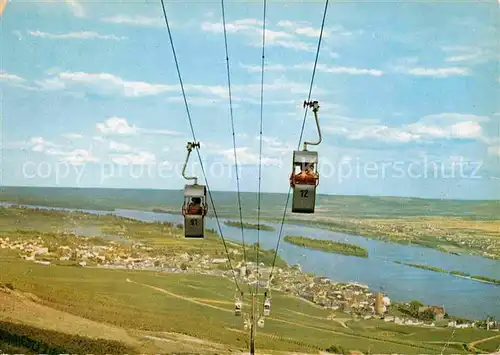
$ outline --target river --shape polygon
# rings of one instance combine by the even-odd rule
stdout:
[[[403,262],[430,265],[450,271],[455,270],[463,271],[473,275],[488,276],[500,280],[500,262],[472,255],[454,255],[423,247],[402,245],[315,228],[284,224],[279,254],[288,264],[300,264],[304,272],[310,272],[343,282],[357,282],[368,285],[372,290],[387,293],[390,298],[397,301],[419,300],[426,304],[443,305],[448,313],[470,319],[484,319],[489,315],[500,319],[500,286],[393,263],[398,260]],[[352,243],[367,248],[369,255],[367,259],[330,253],[298,247],[283,241],[285,235],[294,235]],[[178,215],[132,210],[115,210],[112,214],[144,221],[165,221],[182,224],[182,216]],[[276,231],[260,231],[260,243],[263,248],[272,249],[276,247],[280,224],[264,222],[268,225],[274,226]],[[219,220],[225,239],[241,242],[241,232],[239,228],[226,226]],[[257,230],[244,229],[245,243],[253,243],[257,241]],[[219,229],[214,218],[206,217],[206,228]],[[102,214],[111,212],[84,210],[85,212]],[[47,208],[40,206],[26,206],[31,207]]]

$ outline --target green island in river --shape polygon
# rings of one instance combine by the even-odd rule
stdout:
[[[258,229],[266,231],[274,231],[277,229],[271,226],[260,224],[260,228],[259,229],[259,224],[254,224],[245,222],[241,223],[236,221],[225,221],[224,224],[231,227],[235,227],[240,228],[241,226],[245,229],[253,229],[258,230]]]
[[[300,246],[324,251],[352,256],[364,257],[365,258],[369,256],[367,250],[359,246],[351,244],[327,240],[323,240],[304,237],[298,236],[287,236],[283,239],[289,243]]]
[[[500,280],[488,277],[483,276],[471,275],[465,272],[455,270],[449,271],[439,268],[431,266],[419,264],[405,263],[398,261],[394,261],[394,263],[427,270],[440,273],[454,275],[454,276],[467,278],[481,282],[489,283],[493,284],[500,285]]]

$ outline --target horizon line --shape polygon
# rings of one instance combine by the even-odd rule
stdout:
[[[427,197],[423,197],[404,195],[375,195],[353,194],[337,194],[317,193],[317,196],[346,197],[357,197],[380,198],[393,198],[404,199],[427,200],[456,201],[474,201],[478,202],[482,201],[486,201],[490,202],[495,201],[500,201],[500,199],[470,199]],[[103,190],[129,190],[174,191],[182,192],[184,189],[148,188],[116,187],[88,187],[60,186],[37,186],[15,185],[2,185],[0,189],[3,193],[4,188],[16,188],[49,189],[77,189],[82,190],[86,189]],[[211,190],[212,192],[219,193],[237,193],[237,191],[229,190]],[[286,192],[260,192],[263,194],[276,194],[287,195]],[[257,191],[240,191],[240,193],[249,193],[258,194]]]

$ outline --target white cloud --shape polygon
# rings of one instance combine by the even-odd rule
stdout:
[[[119,117],[114,116],[101,123],[97,123],[96,128],[102,133],[110,135],[135,135],[140,133],[145,134],[172,135],[177,136],[182,134],[176,131],[161,129],[150,129],[140,128],[133,124],[128,123],[127,119]],[[98,136],[93,139],[97,140]]]
[[[267,144],[270,146],[280,146],[281,144],[280,140],[276,137],[271,137],[262,135],[262,142]],[[256,136],[255,139],[260,141],[260,136]]]
[[[270,83],[264,83],[264,92],[275,92],[286,95],[290,101],[289,94],[298,94],[302,95],[307,94],[309,89],[309,85],[305,83],[299,83],[291,81],[284,79],[277,79]],[[261,84],[232,85],[233,92],[237,92],[248,95],[255,95],[260,96]],[[316,87],[313,88],[315,94],[319,95],[327,93],[327,90]]]
[[[255,165],[259,164],[259,154],[253,153],[250,147],[240,147],[236,148],[236,152],[237,156],[238,164],[245,165]],[[227,164],[234,164],[234,149],[229,149],[225,150],[217,151],[217,154],[223,156]],[[283,162],[279,159],[262,156],[262,165],[270,165],[281,166]]]
[[[118,76],[107,73],[63,72],[56,74],[51,70],[52,77],[41,81],[35,81],[39,88],[51,91],[68,89],[74,92],[77,90],[83,94],[90,92],[100,95],[121,95],[127,97],[138,97],[158,95],[168,92],[179,92],[179,84],[168,85],[166,84],[155,84],[139,81],[131,81],[125,80]],[[221,99],[228,100],[228,92],[227,85],[217,85],[185,84],[184,87],[187,93],[191,96],[192,93],[202,94],[203,97],[193,97],[193,103],[201,105],[208,105],[213,104],[213,100]],[[283,79],[278,79],[264,84],[264,90],[267,92],[274,92],[282,95],[297,94],[303,95],[308,92],[308,86],[303,83],[299,83]],[[250,84],[237,85],[232,85],[233,94],[237,94],[242,93],[241,97],[233,96],[233,101],[247,101],[249,95],[257,96],[260,95],[261,86],[259,82]],[[323,94],[327,91],[316,87],[314,88],[315,94]],[[184,101],[179,97],[167,98],[170,101]]]
[[[110,141],[109,144],[109,149],[113,150],[117,152],[121,152],[124,153],[132,151],[132,147],[126,144],[120,143],[114,141]]]
[[[367,69],[351,67],[332,66],[328,66],[324,64],[317,64],[316,70],[320,72],[336,74],[362,75],[383,76],[383,71],[376,69]],[[275,71],[298,70],[307,70],[312,71],[315,63],[309,63],[298,64],[291,66],[285,66],[280,64],[268,65],[265,68],[266,71]],[[240,65],[251,72],[261,72],[261,66],[244,65]]]
[[[456,121],[465,120],[479,122],[485,122],[490,120],[491,119],[487,116],[483,116],[471,114],[451,113],[442,113],[438,114],[434,114],[425,116],[424,119],[429,120],[437,119],[450,120],[458,120]]]
[[[85,8],[81,5],[79,1],[75,0],[64,0],[66,3],[67,4],[69,5],[70,9],[74,16],[79,17],[85,17],[86,11],[85,13]]]
[[[415,141],[430,141],[438,139],[475,139],[484,141],[484,132],[479,122],[485,120],[485,117],[476,115],[452,113],[442,113],[444,114],[429,115],[416,122],[397,127],[392,127],[380,124],[378,121],[367,121],[363,123],[350,120],[336,120],[335,126],[324,126],[324,131],[332,134],[344,136],[349,139],[354,140],[364,140],[368,139],[386,142],[394,142],[405,143]]]
[[[247,37],[249,45],[258,47],[262,45],[262,21],[250,18],[237,20],[231,23],[226,23],[226,31],[229,33],[235,33],[243,35]],[[265,29],[266,45],[269,46],[278,46],[303,51],[313,51],[316,49],[311,44],[297,39],[294,33]],[[201,24],[201,29],[207,32],[222,33],[224,28],[222,22],[215,23],[205,22]]]
[[[93,162],[97,162],[100,160],[96,157],[94,157],[90,151],[83,149],[77,149],[70,151],[65,151],[61,149],[61,146],[50,141],[48,141],[41,137],[32,137],[29,142],[32,150],[36,152],[59,157],[59,161],[67,163],[73,165],[82,165],[86,163]]]
[[[104,142],[104,138],[100,136],[95,136],[91,138],[93,139],[93,140],[97,142],[102,142],[100,143]]]
[[[164,20],[160,17],[151,17],[143,16],[137,15],[139,16],[115,15],[117,16],[102,18],[101,21],[109,23],[131,25],[141,27],[160,27],[160,28],[165,26]]]
[[[482,52],[479,52],[475,53],[465,54],[448,57],[444,60],[447,62],[460,62],[474,60],[480,57],[481,53]]]
[[[51,39],[92,39],[115,40],[123,40],[128,38],[126,37],[119,37],[115,35],[103,35],[95,32],[87,31],[73,32],[61,34],[53,34],[44,32],[38,31],[27,31],[29,35],[36,37],[46,38]]]
[[[256,19],[241,19],[235,21],[231,23],[226,23],[226,32],[230,32],[234,33],[235,32],[248,30],[252,31],[256,29],[257,26],[262,27],[262,22]],[[219,33],[223,33],[224,29],[223,23],[221,22],[212,23],[208,22],[201,23],[201,28],[203,31]]]
[[[301,35],[303,35],[309,37],[319,37],[321,31],[310,26],[308,22],[294,22],[286,20],[282,20],[277,23],[278,26],[286,28],[291,30],[295,33]],[[326,37],[328,36],[328,31],[323,30],[323,36]]]
[[[99,160],[98,158],[93,156],[92,153],[84,149],[77,149],[70,152],[57,152],[53,155],[61,155],[60,161],[69,163],[69,164],[77,166],[82,165],[93,162],[98,162]]]
[[[452,76],[465,76],[470,74],[466,68],[455,67],[439,68],[431,68],[418,67],[412,68],[407,70],[406,73],[415,76],[426,76],[431,77],[442,78]]]
[[[148,129],[140,128],[138,129],[139,133],[147,134],[151,134],[164,135],[179,136],[183,134],[181,133],[176,131],[161,129]]]
[[[352,67],[348,67],[332,66],[331,67],[321,64],[317,64],[317,70],[321,72],[336,74],[362,75],[380,76],[384,74],[381,70],[373,69],[365,69]],[[306,64],[305,66],[300,65],[295,67],[302,69],[313,69],[313,63],[309,64],[311,65]]]
[[[33,137],[29,140],[29,144],[31,145],[33,151],[38,152],[46,152],[50,149],[52,148],[59,147],[54,142],[48,141],[41,137]]]
[[[126,119],[114,116],[106,120],[105,122],[96,124],[97,129],[101,132],[107,134],[128,135],[132,135],[138,133],[138,128],[134,125],[129,125]]]
[[[0,72],[0,82],[4,82],[12,84],[18,84],[22,83],[26,81],[25,79],[17,75],[11,74],[4,72]]]
[[[112,161],[116,164],[121,165],[142,165],[153,164],[157,161],[155,155],[149,152],[142,151],[135,154],[131,154],[111,155],[110,157]]]
[[[316,38],[320,37],[321,29],[312,27],[311,22],[303,21],[295,22],[287,20],[282,20],[277,23],[278,27],[284,28],[298,35],[307,37]],[[355,33],[359,33],[362,31],[357,31],[353,32],[345,30],[342,26],[338,25],[333,27],[325,27],[323,31],[323,37],[326,38],[334,37],[337,39],[343,37],[352,37]]]
[[[365,127],[355,132],[350,132],[347,134],[348,138],[355,140],[359,140],[370,139],[380,140],[388,142],[404,142],[404,143],[420,139],[419,135],[404,131],[397,128],[394,128],[383,125],[376,125],[369,127]]]
[[[189,97],[188,100],[188,104],[190,105],[207,106],[212,106],[221,102],[221,99],[217,98],[207,97]],[[169,97],[167,100],[171,102],[184,102],[184,100],[182,96],[177,96],[179,97]],[[234,108],[234,103],[233,106]]]
[[[264,68],[265,71],[283,71],[287,70],[287,67],[283,65],[279,64],[275,64],[273,65],[265,65]],[[256,66],[250,65],[245,65],[240,63],[241,67],[246,69],[250,72],[261,72],[262,69],[260,65],[254,65]]]
[[[454,138],[478,138],[482,137],[483,133],[482,128],[479,123],[470,121],[463,122],[457,123],[451,126],[451,132],[450,136]]]
[[[262,141],[263,155],[267,155],[271,158],[278,156],[279,157],[283,156],[283,154],[289,153],[297,148],[296,143],[287,143],[282,141],[276,137],[266,136],[262,136]],[[260,144],[260,136],[255,136],[255,142],[257,146]]]
[[[86,87],[86,90],[92,89],[96,92],[102,94],[120,94],[129,97],[136,97],[156,95],[169,91],[179,91],[178,85],[172,85],[154,84],[138,81],[127,81],[118,76],[105,73],[66,72],[62,72],[52,78],[37,82],[43,89],[50,90],[61,90],[71,86],[75,86],[80,85]]]
[[[296,40],[280,40],[282,39],[269,40],[268,41],[266,37],[266,44],[270,46],[273,45],[296,50],[301,51],[306,51],[310,52],[314,51],[314,47],[311,45],[305,42]],[[261,44],[255,41],[250,43],[255,46],[260,46]]]
[[[74,133],[65,133],[67,134],[63,134],[63,137],[67,138],[71,140],[75,139],[79,139],[83,138],[83,135]]]
[[[500,59],[500,55],[498,52],[498,43],[488,41],[486,40],[470,46],[459,45],[451,46],[444,46],[440,49],[447,54],[444,62],[454,63],[475,64],[479,64]]]

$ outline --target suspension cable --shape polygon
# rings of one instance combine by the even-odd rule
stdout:
[[[174,59],[183,97],[184,102],[187,115],[191,129],[193,140],[197,142],[191,116],[188,105],[183,83],[175,50],[167,15],[164,3],[164,0],[161,0],[161,2],[164,18],[168,32],[169,37]],[[219,230],[228,260],[229,265],[232,271],[234,281],[238,290],[242,292],[237,280],[236,276],[231,260],[226,243],[215,207],[215,206],[208,183],[200,153],[198,148],[196,148],[197,153],[207,189]]]
[[[261,225],[260,221],[261,203],[261,191],[262,169],[262,145],[263,123],[263,104],[264,82],[265,49],[266,17],[266,0],[263,0],[263,13],[262,36],[262,46],[261,69],[261,81],[260,104],[260,130],[259,165],[258,188],[258,196],[257,219],[257,247],[256,264],[257,276],[256,295],[258,295],[259,283],[260,282],[259,275],[259,270],[260,236],[260,231]]]
[[[310,101],[315,75],[320,50],[324,27],[328,6],[329,0],[326,0],[324,10],[320,33],[317,48],[316,54],[310,85],[307,101]],[[285,219],[290,196],[291,187],[290,185],[288,192],[280,228],[276,247],[273,260],[271,271],[269,278],[268,287],[271,281],[274,269],[279,247],[280,242],[282,235],[283,227]],[[306,104],[303,120],[301,131],[298,144],[297,150],[300,150],[300,147],[303,135],[307,115],[308,107]]]
[[[233,111],[231,86],[230,69],[228,49],[227,38],[224,3],[224,0],[221,0],[222,15],[224,34],[224,38],[226,59],[227,77],[230,114],[232,130],[232,134],[234,155],[235,167],[236,175],[237,193],[239,213],[241,233],[243,248],[243,259],[246,270],[247,264],[247,260],[245,243],[243,223],[242,210],[239,176],[236,143],[236,137],[234,125]]]

